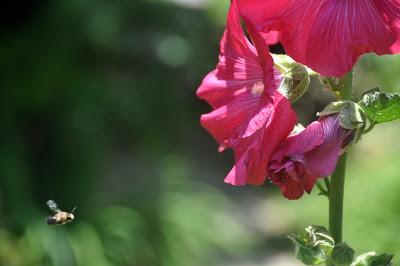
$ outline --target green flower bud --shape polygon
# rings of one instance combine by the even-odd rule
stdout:
[[[340,101],[338,102],[333,102],[326,106],[321,112],[317,113],[318,116],[323,116],[330,115],[335,113],[339,113],[339,118],[340,126],[346,129],[355,130],[354,142],[357,142],[361,137],[361,135],[364,131],[367,123],[367,119],[363,109],[360,106],[360,105],[352,101]]]
[[[336,266],[347,266],[351,264],[354,258],[354,253],[355,253],[353,249],[345,243],[343,242],[344,243],[336,244],[334,248],[331,256],[331,260],[334,264]]]
[[[274,61],[275,67],[282,75],[282,81],[278,90],[289,99],[293,103],[303,95],[307,90],[309,86],[310,82],[310,77],[311,73],[316,73],[303,65],[294,61],[293,59],[286,55],[276,55],[272,54]]]
[[[331,254],[334,247],[334,241],[330,234],[324,227],[320,226],[309,226],[299,231],[298,234],[292,234],[288,236],[292,241],[295,245],[296,249],[296,257],[306,265],[317,265],[322,263],[328,260]]]

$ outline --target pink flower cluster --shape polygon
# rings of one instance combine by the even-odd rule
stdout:
[[[235,163],[224,181],[233,185],[261,185],[268,179],[281,188],[283,195],[290,199],[299,199],[305,192],[310,192],[318,178],[330,175],[334,170],[339,156],[345,144],[352,138],[353,132],[340,127],[337,115],[324,116],[296,134],[292,132],[297,120],[289,100],[278,91],[282,76],[275,68],[267,44],[280,40],[289,55],[323,75],[340,76],[350,70],[360,55],[367,52],[376,52],[377,54],[394,53],[400,50],[400,0],[268,0],[233,0],[228,15],[226,29],[220,43],[220,55],[217,67],[205,77],[197,92],[198,96],[210,104],[214,111],[201,116],[201,123],[219,143],[219,152],[229,147],[234,151]],[[247,38],[241,25],[242,17],[251,41]]]

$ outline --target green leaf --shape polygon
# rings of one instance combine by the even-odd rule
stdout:
[[[320,226],[309,226],[304,229],[300,230],[296,236],[296,234],[292,234],[288,236],[292,241],[295,245],[296,251],[296,257],[306,265],[318,265],[327,261],[332,252],[334,245],[334,241],[330,234],[324,227]]]
[[[391,262],[393,255],[384,253],[385,254],[379,254],[379,255],[375,252],[369,252],[358,256],[351,264],[350,266],[394,266]]]
[[[331,256],[331,260],[334,264],[336,266],[349,266],[354,259],[354,253],[355,253],[353,249],[345,243],[343,242],[344,243],[336,244],[334,248]]]
[[[372,123],[380,123],[395,120],[400,118],[400,94],[396,93],[385,93],[375,89],[365,94],[364,95],[359,103],[360,105],[371,122]]]

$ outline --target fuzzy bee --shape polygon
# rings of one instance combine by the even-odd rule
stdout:
[[[56,214],[48,216],[46,219],[46,221],[48,225],[61,224],[65,224],[74,220],[74,215],[73,213],[76,208],[75,206],[72,211],[70,213],[62,211],[59,209],[55,201],[51,200],[49,200],[48,199],[47,204],[51,211],[52,211]]]

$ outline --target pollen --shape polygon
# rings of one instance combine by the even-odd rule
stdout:
[[[264,89],[264,83],[261,81],[259,81],[255,83],[254,84],[251,89],[251,93],[255,96],[259,96],[263,93]]]

